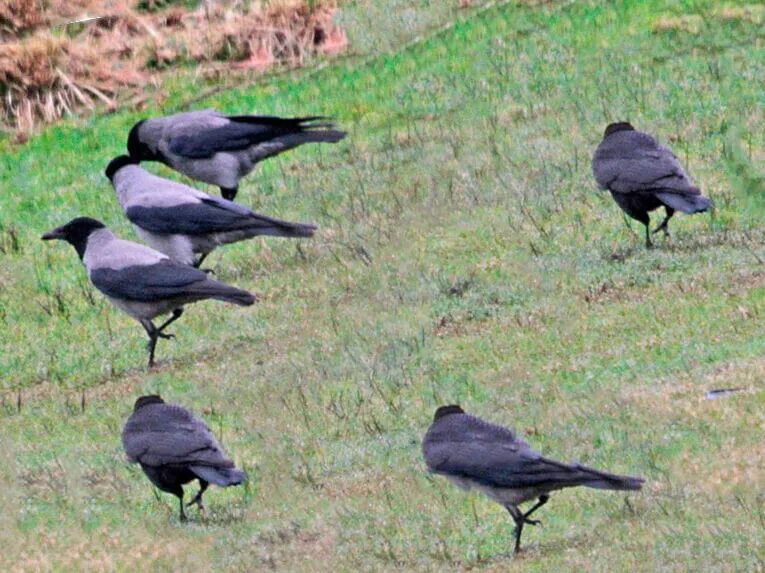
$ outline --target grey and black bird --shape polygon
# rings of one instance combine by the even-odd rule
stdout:
[[[218,246],[264,235],[295,238],[312,236],[317,228],[313,225],[287,222],[258,214],[243,206],[224,199],[214,197],[188,186],[151,174],[138,165],[137,161],[124,155],[111,160],[105,172],[113,186],[120,206],[140,237],[149,245],[179,262],[198,267],[206,256]]]
[[[122,444],[130,462],[139,464],[150,481],[161,490],[179,497],[181,521],[185,520],[183,485],[197,479],[201,489],[187,505],[195,504],[203,511],[202,496],[210,483],[223,487],[242,484],[247,476],[226,456],[218,442],[203,421],[181,406],[167,404],[159,395],[147,395],[136,399],[133,412],[122,430]]]
[[[167,256],[146,246],[118,238],[98,220],[86,217],[80,217],[43,235],[42,240],[60,239],[70,243],[76,250],[86,270],[91,283],[115,306],[140,322],[149,337],[149,367],[153,366],[156,343],[159,338],[172,339],[173,335],[165,333],[165,329],[182,315],[184,305],[207,299],[214,299],[242,306],[252,305],[256,298],[248,292],[211,279],[203,271],[174,261]],[[171,317],[159,326],[155,326],[152,319],[172,312]]]
[[[442,475],[462,489],[474,488],[501,505],[509,512],[515,523],[515,553],[520,550],[521,533],[525,524],[534,525],[539,523],[529,517],[547,502],[552,491],[575,486],[614,490],[640,490],[644,481],[642,478],[616,475],[596,470],[576,463],[566,464],[543,457],[507,428],[487,422],[468,414],[457,404],[437,408],[432,424],[422,441],[423,456],[430,471]],[[538,500],[531,508],[524,512],[519,509],[519,505],[530,500]]]
[[[233,200],[237,193],[240,179],[249,174],[260,161],[306,143],[335,143],[343,139],[347,133],[336,129],[333,123],[322,116],[287,118],[248,115],[228,116],[211,109],[207,109],[142,120],[135,124],[129,134],[127,146],[130,157],[140,161],[158,161],[193,179],[218,186],[224,198]]]
[[[711,201],[695,187],[671,150],[657,142],[651,135],[635,130],[631,123],[617,122],[607,126],[603,139],[595,151],[592,161],[593,174],[600,188],[609,191],[616,202],[626,214],[646,225],[646,247],[652,247],[649,212],[663,206],[667,215],[653,232],[663,231],[668,236],[668,224],[675,211],[690,213],[704,212],[711,207]]]

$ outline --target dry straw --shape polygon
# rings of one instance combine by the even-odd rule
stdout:
[[[161,83],[161,72],[169,68],[202,64],[202,71],[211,70],[216,72],[239,69],[262,71],[277,65],[299,66],[316,53],[337,53],[346,47],[344,33],[332,23],[336,6],[334,0],[280,0],[246,6],[240,2],[204,1],[194,8],[187,8],[188,2],[175,0],[140,0],[131,2],[115,0],[6,0],[0,6],[0,122],[24,138],[38,126],[84,109],[114,108],[149,82]]]

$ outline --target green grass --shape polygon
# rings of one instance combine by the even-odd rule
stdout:
[[[146,372],[143,329],[107,304],[90,286],[72,248],[39,241],[39,234],[78,215],[98,216],[125,238],[133,238],[101,170],[122,149],[127,128],[142,115],[173,111],[209,86],[180,75],[171,83],[162,108],[81,119],[50,128],[20,148],[0,143],[0,437],[3,560],[22,570],[194,570],[204,571],[433,570],[761,571],[765,565],[765,330],[764,232],[759,197],[765,165],[764,19],[707,0],[514,4],[457,11],[447,2],[372,0],[345,4],[343,17],[355,52],[326,66],[268,77],[256,84],[227,90],[195,104],[235,112],[332,115],[351,132],[341,145],[305,147],[263,165],[243,183],[240,201],[268,214],[320,224],[318,238],[300,244],[270,239],[221,248],[209,261],[220,279],[259,293],[262,302],[246,310],[210,302],[193,305],[174,329],[177,340],[159,342],[159,369]],[[457,402],[476,414],[511,426],[546,455],[647,477],[645,490],[630,496],[582,489],[559,492],[540,513],[543,525],[524,532],[526,552],[513,559],[510,520],[500,507],[427,474],[418,447],[437,405]],[[174,497],[155,493],[137,468],[126,463],[118,435],[138,395],[152,391],[201,414],[251,480],[246,487],[208,492],[208,516],[179,524]],[[609,196],[596,190],[588,162],[607,122],[625,118],[668,143],[717,207],[713,214],[672,219],[673,238],[645,251],[640,226],[626,221]],[[741,386],[747,391],[719,400],[704,400],[706,390]],[[696,32],[675,24],[682,15],[696,15]]]

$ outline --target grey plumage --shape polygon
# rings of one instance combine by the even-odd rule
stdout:
[[[333,124],[320,117],[283,118],[267,116],[227,116],[210,109],[141,120],[131,129],[127,145],[130,156],[136,160],[160,161],[191,178],[218,186],[226,199],[233,200],[237,193],[240,179],[250,173],[258,162],[303,144],[314,142],[335,143],[344,138],[347,133],[333,128]]]
[[[668,236],[668,223],[676,210],[688,213],[704,212],[711,207],[711,201],[702,195],[699,189],[694,186],[671,150],[660,144],[650,135],[636,130],[628,122],[617,122],[606,127],[603,140],[595,151],[592,161],[593,174],[600,188],[609,190],[617,204],[630,216],[646,225],[646,246],[651,247],[649,212],[664,205],[666,217],[653,232],[663,231]]]
[[[202,495],[210,483],[223,487],[241,484],[246,480],[246,475],[227,458],[220,445],[204,423],[182,407],[165,403],[158,395],[149,395],[138,398],[133,411],[122,431],[122,444],[130,462],[139,464],[149,479],[160,489],[178,496],[180,503],[180,519],[185,520],[182,485],[197,478],[201,489],[188,505],[196,504],[203,510]]]
[[[126,156],[119,156],[111,161],[105,173],[112,182],[119,204],[141,238],[154,248],[177,261],[198,267],[204,258],[218,246],[259,236],[298,237],[311,237],[317,228],[312,225],[287,222],[258,214],[245,207],[224,199],[214,197],[185,185],[153,175],[140,167],[136,161]]]
[[[604,472],[575,463],[567,464],[544,458],[510,430],[467,414],[457,405],[439,407],[422,443],[423,456],[430,471],[444,476],[463,490],[474,488],[506,508],[515,522],[515,552],[519,551],[521,534],[524,524],[537,524],[528,517],[548,501],[548,494],[553,491],[569,487],[583,486],[600,489],[623,490],[639,490],[644,482],[642,478],[617,475]],[[537,504],[524,513],[519,510],[519,504],[538,498]]]
[[[172,338],[163,330],[182,315],[184,305],[206,299],[213,299],[242,306],[252,305],[256,298],[250,293],[211,279],[202,271],[173,261],[165,255],[146,246],[119,239],[100,222],[94,219],[82,217],[73,220],[66,224],[43,235],[42,240],[62,239],[72,244],[79,254],[91,282],[113,304],[141,323],[149,337],[149,367],[153,366],[156,343],[159,338]],[[158,327],[152,322],[155,317],[172,312],[172,317]]]

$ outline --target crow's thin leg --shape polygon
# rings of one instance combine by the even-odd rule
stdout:
[[[193,499],[187,503],[187,507],[196,504],[201,512],[205,510],[204,506],[202,502],[202,497],[209,484],[209,483],[199,478],[200,489]]]
[[[515,540],[514,553],[516,554],[520,552],[520,541],[524,523],[526,518],[516,505],[505,505],[506,508],[515,522],[515,527],[514,534]]]
[[[163,331],[164,329],[182,316],[183,312],[183,307],[172,310],[172,316],[158,327],[156,329],[157,334],[159,338],[169,339],[175,336],[171,334],[164,334]]]
[[[653,247],[653,243],[652,243],[650,235],[651,233],[650,231],[650,227],[648,223],[645,224],[646,244],[646,248],[648,248],[649,249]]]
[[[524,524],[525,523],[532,525],[537,525],[541,523],[539,520],[532,520],[528,519],[531,514],[544,505],[549,501],[549,495],[541,495],[538,499],[537,503],[527,511],[523,515]]]
[[[182,494],[179,498],[180,515],[179,518],[181,522],[183,522],[187,521],[187,517],[184,510],[184,506]]]
[[[149,352],[149,357],[148,368],[152,368],[155,364],[154,358],[155,356],[155,350],[157,342],[157,336],[155,335],[150,337],[149,344],[148,342],[147,348]]]
[[[671,207],[665,206],[666,213],[665,217],[661,223],[653,232],[654,234],[658,232],[663,230],[666,237],[669,237],[668,223],[674,214],[675,210]]]
[[[156,328],[150,320],[140,319],[140,323],[144,328],[146,332],[149,337],[152,337],[154,333],[156,330]]]
[[[212,269],[200,269],[201,265],[210,253],[203,253],[199,258],[194,264],[193,267],[198,268],[204,272],[209,275],[211,274],[215,275],[215,271]]]
[[[158,337],[157,329],[151,321],[147,320],[141,320],[140,322],[149,337],[149,341],[147,344],[147,349],[149,353],[149,357],[148,368],[152,368],[154,365],[154,358],[156,345]]]
[[[229,188],[221,187],[220,186],[220,190],[223,197],[228,200],[233,201],[238,193],[238,187]]]
[[[173,309],[172,316],[159,327],[154,326],[152,322],[148,320],[142,320],[140,321],[146,332],[149,337],[149,341],[147,344],[147,349],[149,353],[149,358],[148,367],[152,368],[156,362],[154,361],[156,345],[159,338],[170,339],[174,337],[172,334],[166,334],[161,331],[166,328],[166,327],[179,318],[183,312],[183,308]]]
[[[199,268],[203,262],[207,257],[210,253],[203,253],[196,261],[193,266],[196,268]],[[206,272],[211,272],[209,271],[203,271]]]

